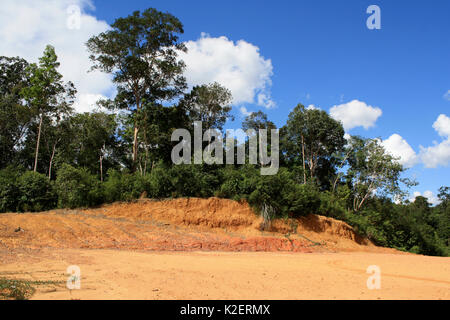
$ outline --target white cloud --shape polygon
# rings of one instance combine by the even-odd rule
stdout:
[[[450,140],[445,140],[440,143],[435,143],[435,145],[425,148],[421,146],[421,151],[420,153],[422,162],[426,168],[435,168],[439,166],[447,166],[450,162]]]
[[[416,197],[421,196],[427,198],[428,202],[433,205],[437,205],[440,202],[437,196],[435,196],[433,192],[428,190],[422,193],[417,191],[413,193],[413,197],[410,199],[410,202],[414,202]]]
[[[439,135],[447,139],[439,143],[435,142],[434,141],[434,145],[426,148],[422,146],[419,147],[421,148],[420,155],[421,159],[425,167],[430,168],[435,168],[439,166],[447,166],[450,162],[450,118],[442,113],[434,123],[433,127]]]
[[[440,114],[437,119],[433,124],[433,128],[437,131],[439,135],[443,137],[450,138],[450,117],[447,116],[443,114]]]
[[[353,128],[361,126],[367,130],[368,129],[374,126],[376,121],[382,114],[382,109],[368,105],[364,102],[357,100],[352,101],[344,104],[333,106],[330,110],[330,114],[333,118],[337,120],[342,121],[344,128],[347,131]]]
[[[310,110],[319,110],[321,109],[312,104],[311,104],[305,109]]]
[[[78,107],[85,111],[89,111],[83,103],[87,96],[108,95],[113,87],[109,76],[100,72],[88,72],[91,66],[88,53],[84,43],[92,36],[107,30],[108,26],[106,22],[97,20],[94,16],[87,14],[82,10],[95,8],[89,0],[2,0],[0,8],[0,28],[1,54],[7,56],[20,56],[31,62],[36,62],[43,52],[47,44],[53,45],[61,65],[59,70],[65,81],[73,81],[78,91]],[[68,28],[68,21],[74,17],[73,13],[67,10],[74,5],[78,6],[81,10],[79,28]]]
[[[403,165],[404,167],[409,168],[413,166],[417,163],[419,159],[416,153],[404,138],[397,134],[393,134],[387,139],[382,141],[381,143],[386,150],[388,152],[395,157],[399,157],[399,163]]]
[[[216,38],[210,36],[204,33],[201,36],[197,41],[187,41],[186,45],[188,49],[188,53],[180,53],[180,57],[187,65],[185,74],[190,86],[205,84],[216,81],[231,90],[234,104],[253,103],[272,109],[275,105],[270,96],[271,77],[273,73],[273,67],[270,59],[265,59],[260,54],[258,47],[241,39],[235,43],[224,36]]]
[[[96,104],[98,100],[107,98],[103,95],[99,94],[80,94],[78,97],[77,101],[74,103],[73,108],[74,108],[76,112],[81,113],[86,112],[90,112],[99,108]]]
[[[240,106],[240,111],[243,116],[248,116],[252,114],[252,112],[248,111],[247,108],[242,106],[241,108]]]
[[[444,94],[443,98],[444,96],[444,100],[445,99],[450,101],[450,90],[449,90]]]

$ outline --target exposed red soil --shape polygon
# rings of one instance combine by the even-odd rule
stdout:
[[[375,247],[370,241],[361,237],[346,223],[329,218],[310,214],[299,219],[280,219],[273,221],[269,231],[261,231],[262,219],[252,211],[248,204],[222,199],[181,199],[162,201],[143,200],[132,203],[118,203],[87,210],[56,210],[48,212],[19,214],[0,214],[0,277],[46,282],[38,287],[33,299],[449,299],[449,258],[428,257],[404,253],[391,249]],[[81,269],[81,290],[68,290],[65,285],[67,266],[76,265]],[[381,268],[382,286],[380,290],[370,290],[367,286],[367,268],[372,264]]]
[[[302,252],[324,251],[352,251],[381,250],[367,240],[357,235],[352,228],[344,222],[312,214],[298,219],[280,219],[273,221],[269,231],[261,231],[262,218],[254,213],[247,203],[215,198],[205,199],[191,198],[160,201],[143,200],[132,203],[118,203],[87,210],[56,210],[47,212],[19,214],[11,213],[0,215],[0,248],[6,249],[71,248],[148,250],[159,251],[282,251]]]

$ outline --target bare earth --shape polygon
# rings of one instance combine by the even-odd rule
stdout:
[[[58,281],[38,286],[33,299],[446,299],[450,299],[450,259],[401,253],[391,249],[380,248],[361,238],[346,224],[332,219],[311,215],[304,219],[274,222],[271,232],[262,232],[259,228],[261,220],[251,212],[247,205],[213,198],[209,199],[182,199],[158,202],[145,201],[131,204],[116,204],[92,210],[76,211],[57,211],[34,214],[0,214],[0,277],[44,281]],[[81,268],[81,290],[68,290],[64,284],[68,277],[66,270],[72,264]],[[381,290],[368,290],[366,283],[369,276],[366,271],[371,264],[381,268]]]

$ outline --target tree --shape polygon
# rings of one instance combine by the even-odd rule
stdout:
[[[199,121],[203,121],[203,127],[205,130],[210,129],[217,129],[221,131],[225,123],[230,116],[232,95],[230,91],[216,82],[208,85],[195,86],[189,94],[185,95],[180,104],[186,111],[190,122]]]
[[[443,186],[439,188],[438,198],[441,204],[444,208],[450,207],[450,187],[446,186]]]
[[[139,158],[139,169],[144,176],[148,170],[149,164],[151,164],[151,169],[153,169],[156,163],[160,161],[167,163],[171,163],[171,151],[173,147],[173,143],[171,140],[171,136],[173,131],[178,128],[183,128],[187,126],[186,114],[182,108],[178,106],[165,107],[159,104],[143,104],[141,116],[142,114],[140,137],[142,147],[144,151]]]
[[[267,130],[276,129],[276,125],[271,121],[270,121],[265,113],[261,111],[257,111],[259,112],[253,112],[245,118],[242,124],[243,131],[247,131],[248,129],[252,129],[256,131],[256,132],[260,129],[265,129]]]
[[[391,195],[399,197],[403,196],[404,194],[400,187],[400,182],[405,182],[408,186],[410,181],[399,178],[404,169],[397,159],[386,152],[378,139],[365,139],[358,137],[351,137],[352,152],[348,159],[349,167],[347,174],[347,181],[353,188],[353,210],[358,211],[368,199],[376,194]]]
[[[42,129],[42,142],[43,146],[41,149],[41,156],[42,160],[46,160],[48,164],[47,170],[49,179],[53,178],[52,177],[52,171],[54,163],[55,157],[59,156],[59,149],[67,149],[70,144],[78,135],[73,133],[70,126],[70,117],[66,117],[61,119],[45,119],[43,123],[44,125]]]
[[[34,168],[35,173],[37,169],[41,134],[44,118],[48,117],[57,121],[69,113],[70,113],[76,92],[74,85],[70,82],[64,84],[62,80],[62,76],[56,69],[61,65],[57,60],[57,56],[54,47],[48,45],[45,50],[43,55],[39,60],[39,64],[31,64],[27,69],[30,79],[30,85],[22,89],[21,93],[23,97],[27,102],[32,110],[34,116],[38,118],[38,131],[36,141]]]
[[[0,57],[0,168],[4,168],[9,164],[15,162],[17,151],[21,146],[32,118],[30,110],[22,101],[20,93],[22,89],[28,86],[29,79],[26,71],[28,66],[28,62],[21,58]]]
[[[123,109],[128,109],[131,113],[134,123],[132,159],[135,166],[138,159],[140,120],[141,107],[145,102],[152,103],[170,100],[181,94],[186,87],[186,81],[183,75],[185,64],[177,58],[177,50],[186,51],[185,45],[179,41],[179,34],[184,33],[182,23],[171,14],[160,12],[150,7],[141,13],[136,11],[128,17],[116,19],[109,30],[89,39],[86,45],[91,54],[90,58],[94,63],[93,69],[97,69],[113,75],[113,81],[117,87],[117,94],[114,101],[104,102],[107,106]]]
[[[450,246],[450,187],[446,186],[443,186],[439,188],[438,200],[439,198],[440,202],[435,209],[437,213],[437,219],[438,221],[437,226],[437,231],[439,236],[447,246]]]
[[[92,173],[97,174],[103,182],[104,174],[109,168],[113,168],[117,166],[117,160],[116,147],[120,145],[116,136],[118,126],[115,115],[102,112],[77,114],[70,119],[70,130],[73,134],[73,138],[68,144],[70,149],[66,151],[70,153],[69,158],[73,164],[86,168]]]
[[[294,164],[301,163],[303,167],[303,183],[307,183],[307,168],[308,168],[311,181],[317,178],[317,171],[323,162],[330,163],[334,162],[333,155],[342,150],[345,142],[344,135],[344,130],[341,123],[331,118],[325,111],[316,109],[306,109],[302,104],[298,104],[290,114],[287,123],[281,130],[281,139],[282,149],[287,161]]]

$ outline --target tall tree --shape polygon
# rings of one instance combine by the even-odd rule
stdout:
[[[289,115],[287,123],[281,130],[281,140],[283,153],[288,162],[297,163],[301,163],[303,167],[303,183],[307,183],[307,171],[309,171],[309,179],[314,180],[317,176],[317,172],[321,163],[333,163],[333,155],[342,150],[345,143],[344,134],[344,130],[341,123],[330,117],[325,111],[317,109],[306,109],[302,104],[298,104]]]
[[[71,162],[75,165],[87,168],[92,173],[98,174],[101,180],[103,180],[104,174],[110,168],[115,167],[118,163],[117,158],[116,147],[121,146],[116,137],[118,124],[115,115],[102,112],[94,112],[90,113],[77,114],[71,118],[70,124],[73,134],[73,138],[69,145],[69,149]]]
[[[378,139],[365,139],[358,137],[351,137],[351,141],[352,151],[348,159],[349,167],[346,178],[348,182],[353,188],[353,207],[354,211],[359,211],[367,200],[372,197],[377,193],[384,196],[391,195],[395,197],[399,197],[404,196],[404,192],[400,187],[400,183],[403,182],[408,186],[413,183],[406,179],[401,179],[400,175],[405,170],[395,157],[386,152]]]
[[[170,100],[176,97],[186,89],[186,81],[183,75],[185,64],[177,58],[177,50],[186,51],[185,45],[179,41],[179,35],[184,32],[182,24],[177,18],[168,13],[162,13],[150,7],[143,12],[137,11],[127,17],[116,19],[109,30],[91,38],[87,43],[87,47],[91,54],[90,58],[94,63],[93,68],[112,74],[113,80],[117,87],[117,94],[114,101],[104,103],[110,106],[131,111],[134,123],[132,158],[135,167],[138,160],[140,122],[142,118],[140,114],[144,103],[155,103]]]
[[[57,60],[57,56],[54,47],[48,45],[45,50],[41,58],[39,58],[39,64],[31,64],[28,69],[30,80],[30,85],[22,89],[22,95],[29,105],[39,124],[36,142],[34,166],[34,171],[37,171],[42,126],[45,118],[47,117],[58,120],[71,112],[71,105],[73,104],[76,92],[75,88],[72,82],[64,83],[62,79],[63,77],[57,70],[60,64]]]
[[[216,82],[215,82],[208,85],[195,86],[190,93],[186,94],[182,99],[181,104],[186,111],[190,122],[198,121],[202,121],[204,129],[217,129],[221,131],[228,118],[230,118],[232,96],[231,91]]]
[[[8,165],[13,163],[16,159],[17,150],[20,149],[26,135],[32,117],[29,108],[23,102],[20,93],[22,89],[28,85],[29,80],[26,72],[28,65],[27,61],[21,58],[0,57],[0,169]]]
[[[265,113],[261,111],[257,111],[259,112],[253,112],[245,118],[242,124],[243,131],[244,130],[252,129],[256,131],[260,129],[268,129],[266,130],[276,129],[276,125],[271,121],[270,121]]]

